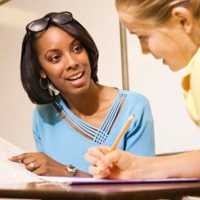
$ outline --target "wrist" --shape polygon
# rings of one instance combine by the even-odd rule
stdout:
[[[178,162],[175,159],[174,161],[174,156],[164,156],[166,155],[162,156],[155,157],[155,164],[154,162],[156,170],[157,171],[159,175],[158,177],[161,178],[168,178],[179,177],[177,173],[179,170],[177,172],[177,165],[179,166]]]
[[[65,176],[72,177],[76,176],[77,177],[92,177],[90,174],[79,170],[79,169],[72,165],[66,165],[64,166],[65,170]]]
[[[77,175],[78,171],[78,169],[74,166],[70,164],[65,166],[66,176],[71,177],[73,177]]]

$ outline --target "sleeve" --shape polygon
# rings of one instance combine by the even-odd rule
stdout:
[[[42,152],[43,150],[42,145],[43,147],[42,143],[42,139],[40,134],[41,132],[41,122],[38,109],[36,107],[35,110],[33,112],[33,117],[32,126],[33,134],[35,142],[36,147],[38,151]]]
[[[200,59],[199,62],[195,63],[195,67],[194,65],[191,72],[191,88],[192,94],[194,101],[196,112],[199,120],[200,118]]]
[[[150,106],[147,100],[140,102],[133,111],[136,118],[135,120],[129,129],[127,133],[124,138],[124,145],[123,149],[137,155],[148,156],[155,155],[155,149],[154,134],[154,130],[153,119]]]

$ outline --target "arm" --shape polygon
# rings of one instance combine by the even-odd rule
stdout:
[[[38,152],[34,152],[32,153],[26,153],[15,156],[13,156],[10,160],[15,162],[19,162],[24,164],[27,170],[31,171],[36,174],[38,175],[45,176],[70,176],[70,172],[68,170],[67,166],[60,163],[50,157],[44,153]],[[88,177],[91,176],[87,173],[78,170],[75,175],[76,176],[84,177]]]
[[[41,122],[37,107],[36,107],[34,111],[33,110],[32,123],[32,127],[33,135],[36,147],[39,152],[43,152],[43,148],[42,139],[39,133],[41,132],[41,128],[40,126]]]
[[[38,175],[53,176],[68,176],[67,166],[63,164],[58,162],[46,154],[43,147],[43,139],[40,133],[44,132],[43,131],[43,122],[38,112],[38,109],[36,108],[33,113],[33,129],[34,137],[37,149],[40,152],[34,152],[21,154],[16,156],[13,156],[10,160],[23,163],[27,170],[28,170]],[[76,176],[90,176],[90,175],[86,173],[79,170],[78,170],[76,174]]]
[[[96,147],[98,148],[93,148],[89,150],[85,157],[92,163],[90,170],[93,176],[100,178],[121,179],[134,179],[157,178],[170,178],[175,177],[179,178],[196,177],[200,177],[200,151],[193,151],[174,155],[166,156],[144,157],[140,156],[136,156],[130,153],[124,151],[118,150],[109,153],[109,147]],[[96,159],[98,156],[98,160]]]

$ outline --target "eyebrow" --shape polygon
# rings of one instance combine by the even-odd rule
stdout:
[[[137,33],[133,31],[129,31],[130,34],[135,34]]]
[[[78,39],[74,38],[75,39],[71,42],[71,46],[72,45],[76,43],[78,43],[82,44]]]
[[[58,52],[60,50],[58,49],[51,49],[49,50],[44,54],[47,55],[50,53]]]
[[[46,50],[48,51],[44,54],[47,55],[50,53],[58,52],[61,50],[57,48],[53,48],[48,50]],[[78,39],[74,38],[70,43],[70,46],[75,44],[76,43],[80,43],[81,45],[81,43]]]

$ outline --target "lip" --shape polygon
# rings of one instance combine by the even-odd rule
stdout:
[[[64,79],[68,81],[75,81],[79,79],[81,79],[84,74],[83,70],[82,72],[79,72],[69,76],[65,78]]]

